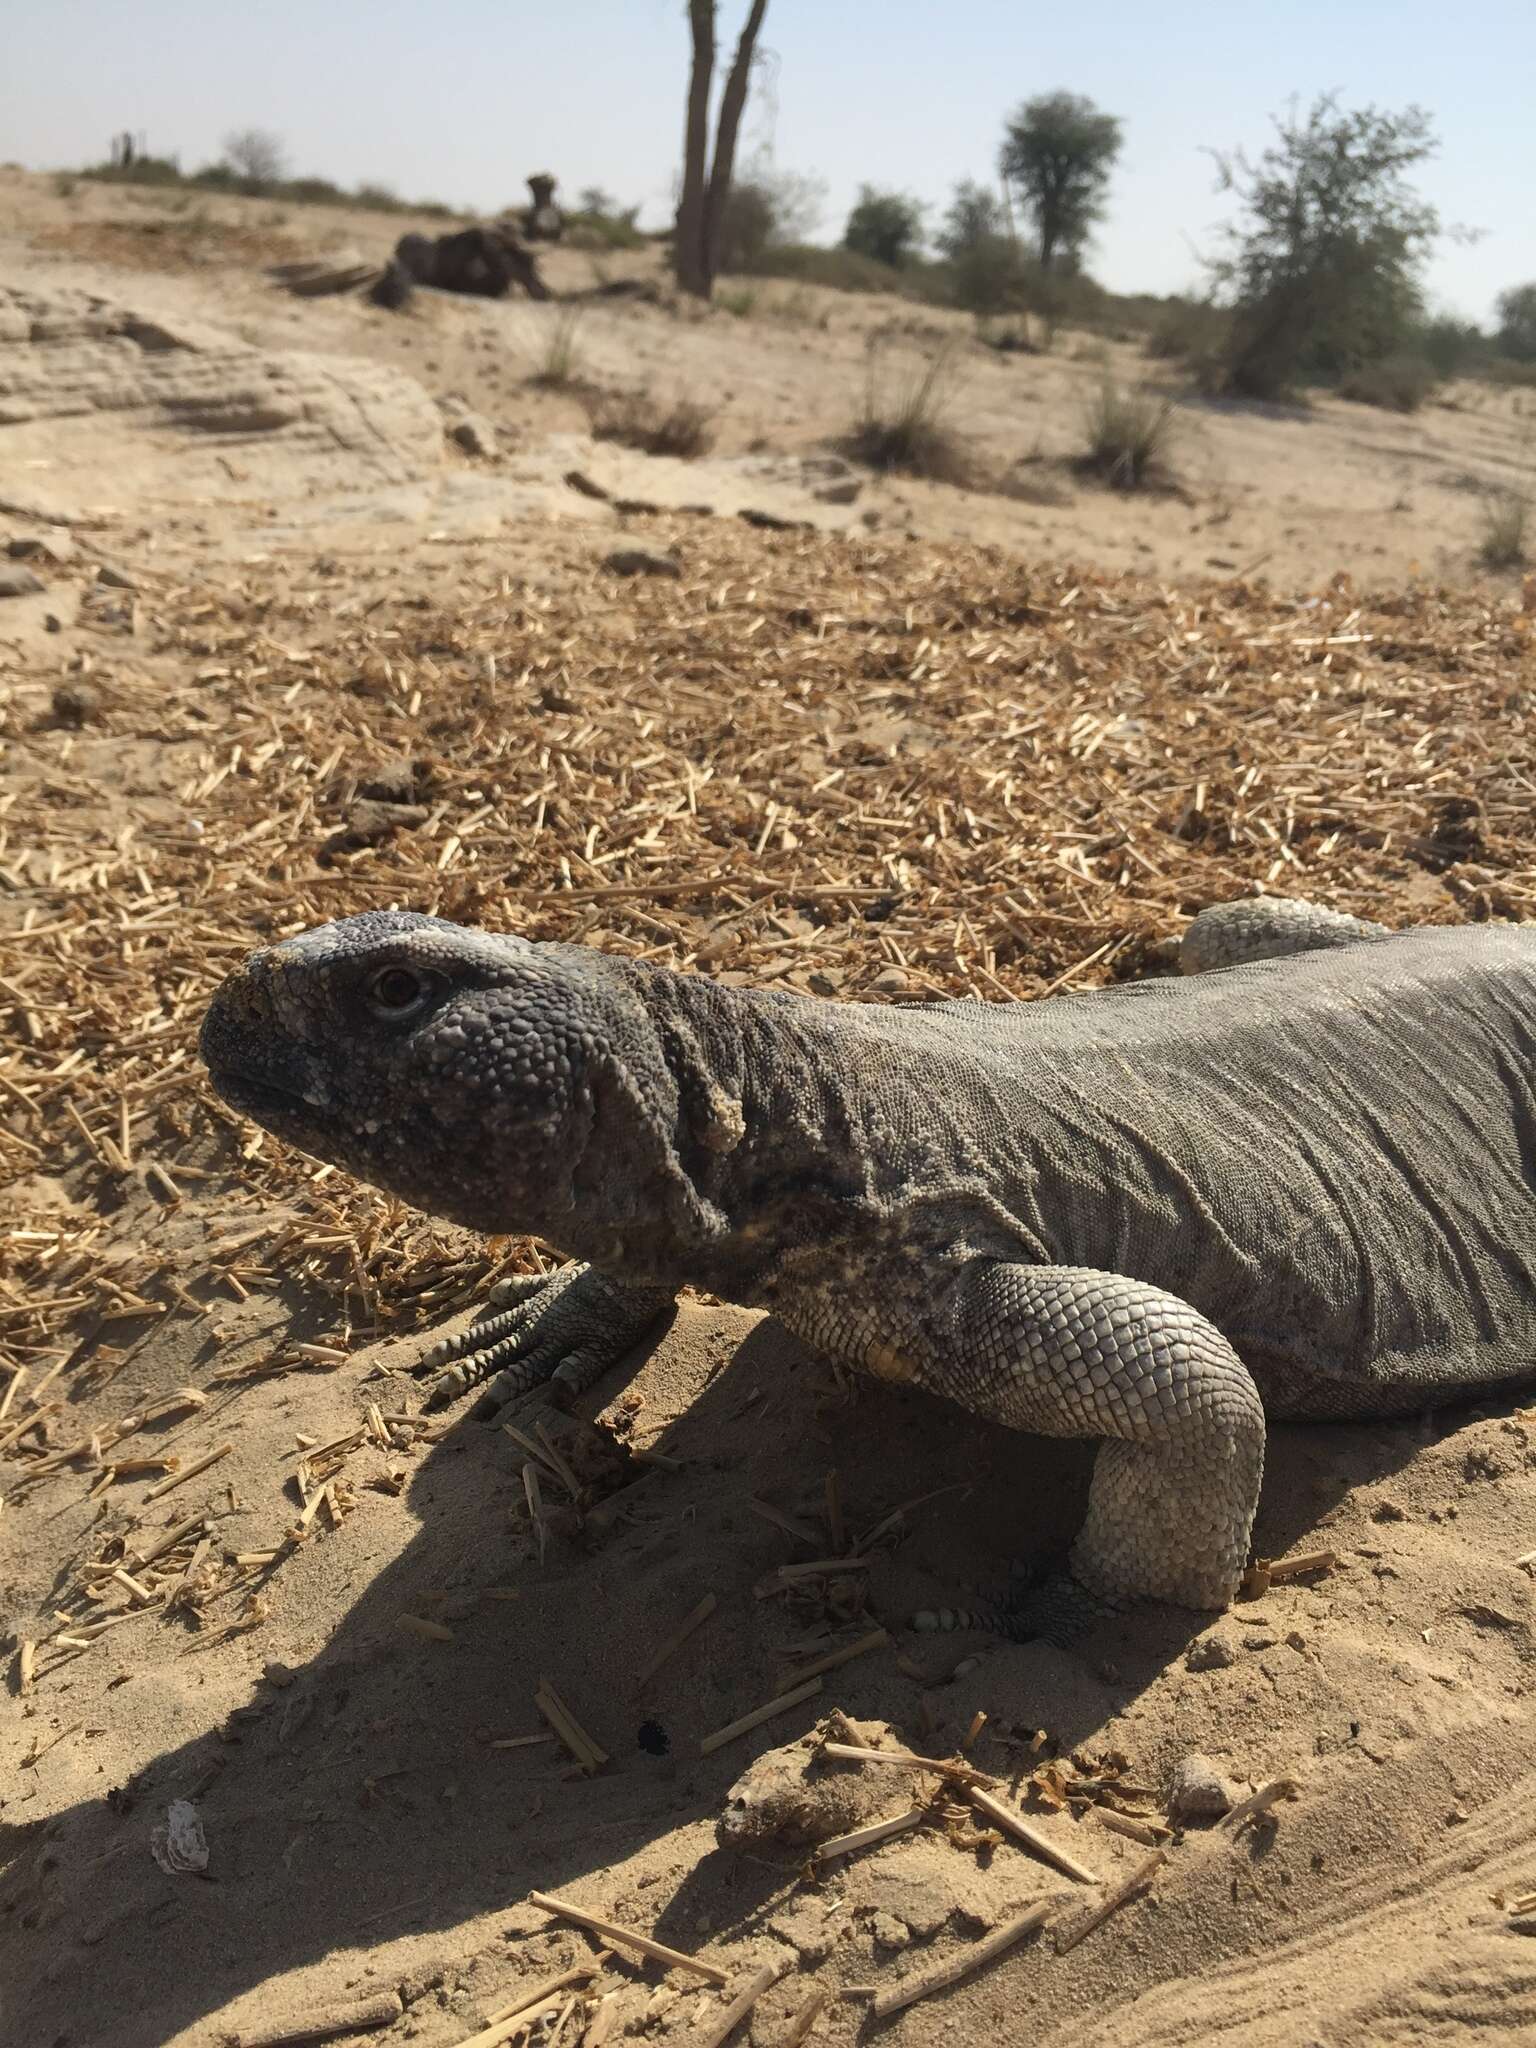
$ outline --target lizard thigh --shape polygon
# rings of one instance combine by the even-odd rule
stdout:
[[[1234,1596],[1245,1565],[1262,1476],[1266,1419],[1251,1375],[1219,1331],[1180,1297],[1116,1274],[1085,1268],[996,1264],[964,1277],[955,1288],[946,1322],[952,1351],[924,1381],[975,1411],[1014,1427],[1050,1435],[1103,1437],[1091,1484],[1088,1514],[1072,1553],[1072,1574],[1088,1593],[1113,1601],[1149,1596],[1203,1609],[1224,1606]]]
[[[1244,963],[1340,946],[1388,935],[1388,927],[1296,899],[1246,897],[1211,906],[1197,914],[1182,936],[1178,958],[1181,973],[1193,974]]]

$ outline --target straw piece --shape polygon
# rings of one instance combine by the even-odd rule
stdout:
[[[619,1946],[631,1948],[656,1961],[697,1974],[718,1985],[728,1982],[728,1974],[724,1970],[660,1943],[635,1931],[602,1919],[568,1901],[535,1890],[529,1896],[531,1905],[553,1916],[567,1919]]]
[[[719,1729],[702,1739],[699,1746],[701,1755],[708,1755],[768,1720],[814,1696],[822,1691],[822,1680],[818,1677],[811,1679]]]
[[[634,1689],[638,1692],[677,1651],[694,1631],[704,1623],[717,1610],[717,1596],[709,1591],[661,1644],[638,1673],[634,1682]]]
[[[232,1453],[234,1447],[232,1442],[226,1442],[186,1469],[167,1478],[148,1490],[144,1497],[145,1505],[158,1499],[170,1491],[205,1472]]]
[[[749,2014],[764,1994],[785,1975],[791,1966],[787,1957],[765,1964],[746,1981],[722,2010],[711,2018],[689,2044],[687,2048],[721,2048],[734,2030]]]
[[[1035,1903],[965,1951],[929,1969],[909,1975],[890,1988],[877,1993],[871,2003],[871,2015],[878,2023],[922,1998],[943,1991],[998,1959],[1048,1920],[1060,1902],[1054,1897]]]
[[[1168,1859],[1161,1849],[1154,1851],[1125,1881],[1068,1928],[1057,1933],[1055,1946],[1058,1954],[1064,1954],[1074,1947],[1125,1905],[1147,1889]]]
[[[1081,1883],[1097,1884],[1102,1881],[1095,1873],[1033,1826],[1003,1801],[975,1784],[966,1787],[966,1796],[979,1811],[1037,1857]]]

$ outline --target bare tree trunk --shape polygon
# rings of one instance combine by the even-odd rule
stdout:
[[[756,41],[766,10],[767,0],[754,0],[743,26],[722,95],[712,166],[704,207],[703,238],[705,297],[710,294],[718,270],[727,201],[730,193],[739,128],[747,100]]]
[[[705,243],[707,184],[708,122],[715,53],[715,0],[689,0],[692,59],[686,116],[683,182],[675,229],[674,268],[680,288],[692,295],[708,299],[710,290]]]

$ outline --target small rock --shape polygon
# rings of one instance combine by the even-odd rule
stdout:
[[[1218,1632],[1212,1632],[1199,1638],[1191,1644],[1186,1654],[1186,1668],[1192,1672],[1198,1672],[1229,1667],[1236,1662],[1237,1652],[1230,1639]]]
[[[1210,1759],[1198,1753],[1190,1753],[1181,1759],[1174,1769],[1167,1805],[1168,1817],[1176,1825],[1219,1818],[1230,1810],[1235,1802],[1233,1789]]]
[[[614,550],[604,558],[602,566],[611,572],[626,577],[642,575],[677,578],[681,576],[681,565],[675,558],[639,547],[627,547]]]
[[[24,567],[0,567],[0,598],[15,597],[33,594],[43,590],[44,585],[32,571]]]
[[[1407,1519],[1406,1512],[1398,1503],[1389,1497],[1383,1497],[1371,1508],[1371,1520],[1380,1523],[1402,1521]]]
[[[820,503],[836,506],[852,505],[862,493],[862,480],[854,478],[825,485],[815,490],[812,495]]]
[[[662,508],[658,502],[637,498],[618,498],[613,501],[615,511],[622,515],[652,516],[660,514]]]
[[[99,717],[103,701],[100,691],[84,680],[73,680],[58,684],[52,692],[51,705],[54,720],[58,725],[76,730]]]
[[[127,591],[136,591],[139,587],[137,581],[130,573],[113,563],[102,561],[97,564],[96,573],[97,582],[106,586]]]
[[[448,436],[457,446],[470,455],[493,459],[498,455],[498,449],[494,431],[486,421],[476,413],[466,413],[451,423],[447,430]]]
[[[270,1660],[264,1665],[263,1676],[266,1682],[276,1688],[285,1688],[294,1682],[296,1674],[292,1667],[278,1660]]]
[[[606,488],[582,471],[573,469],[565,474],[563,480],[566,485],[580,494],[595,500],[605,501],[612,495]]]
[[[878,1911],[873,1915],[870,1925],[875,1944],[882,1949],[896,1951],[906,1948],[911,1942],[911,1933],[903,1922],[890,1913]]]
[[[389,804],[406,805],[421,801],[435,779],[431,761],[401,757],[385,761],[358,785],[358,797]]]
[[[737,515],[746,524],[756,529],[770,531],[785,531],[804,530],[810,527],[811,522],[793,519],[756,508],[742,508]]]
[[[1273,1633],[1267,1630],[1251,1631],[1243,1637],[1243,1647],[1250,1651],[1261,1651],[1275,1646],[1279,1638]]]
[[[8,542],[7,553],[13,559],[41,558],[60,564],[70,561],[75,553],[75,544],[72,536],[61,529],[48,533],[27,534],[14,537]]]
[[[884,994],[904,994],[909,992],[910,984],[907,975],[899,968],[893,966],[885,969],[875,977],[870,986],[874,991]]]

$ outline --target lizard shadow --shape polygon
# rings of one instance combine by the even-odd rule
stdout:
[[[410,1935],[413,1992],[459,2011],[499,1996],[513,1973],[561,1966],[573,1944],[523,1901],[603,1871],[602,1909],[689,1949],[723,1926],[747,1933],[768,1922],[795,1875],[714,1849],[714,1825],[733,1779],[759,1753],[801,1733],[834,1704],[947,1751],[983,1704],[1000,1730],[1047,1727],[1063,1751],[1095,1738],[1206,1625],[1209,1618],[1153,1608],[1106,1625],[1070,1652],[970,1635],[905,1636],[826,1675],[821,1693],[707,1755],[701,1740],[793,1684],[782,1651],[833,1622],[900,1624],[913,1607],[942,1603],[1011,1554],[1063,1550],[1082,1514],[1093,1447],[1011,1436],[923,1394],[846,1382],[771,1323],[689,1304],[645,1366],[645,1404],[666,1418],[653,1443],[669,1459],[623,1497],[600,1539],[556,1531],[542,1567],[531,1552],[517,1452],[501,1430],[457,1420],[417,1463],[406,1500],[417,1526],[402,1547],[386,1518],[360,1513],[295,1554],[275,1581],[290,1641],[310,1649],[306,1662],[265,1675],[262,1633],[250,1634],[247,1693],[198,1702],[199,1635],[159,1627],[151,1657],[114,1682],[149,1691],[160,1663],[175,1672],[173,1742],[154,1753],[155,1694],[140,1713],[145,1761],[128,1782],[29,1826],[23,1796],[9,1801],[0,1839],[0,1962],[5,2012],[39,2042],[90,2041],[79,2014],[111,2012],[113,2048],[152,2048],[263,1983],[329,1959],[357,1998],[406,1975],[406,1963],[370,1964],[369,1952]],[[1418,1447],[1411,1429],[1349,1429],[1350,1455],[1297,1448],[1323,1431],[1277,1431],[1261,1541],[1276,1552],[1317,1519],[1316,1475],[1336,1472],[1338,1494]],[[213,1852],[207,1880],[163,1874],[150,1855],[150,1832],[173,1798],[195,1798]],[[612,1762],[589,1780],[549,1741],[494,1747],[544,1730],[532,1701],[546,1675]],[[779,1570],[868,1536],[898,1508],[902,1515],[830,1597],[825,1580],[780,1579]],[[690,1869],[666,1901],[625,1872],[628,1860],[665,1835]],[[643,1687],[635,1675],[707,1590],[717,1610]],[[621,1393],[612,1377],[579,1405],[594,1414]],[[828,1472],[835,1470],[839,1545],[828,1525]],[[62,1680],[49,1711],[73,1720]]]

